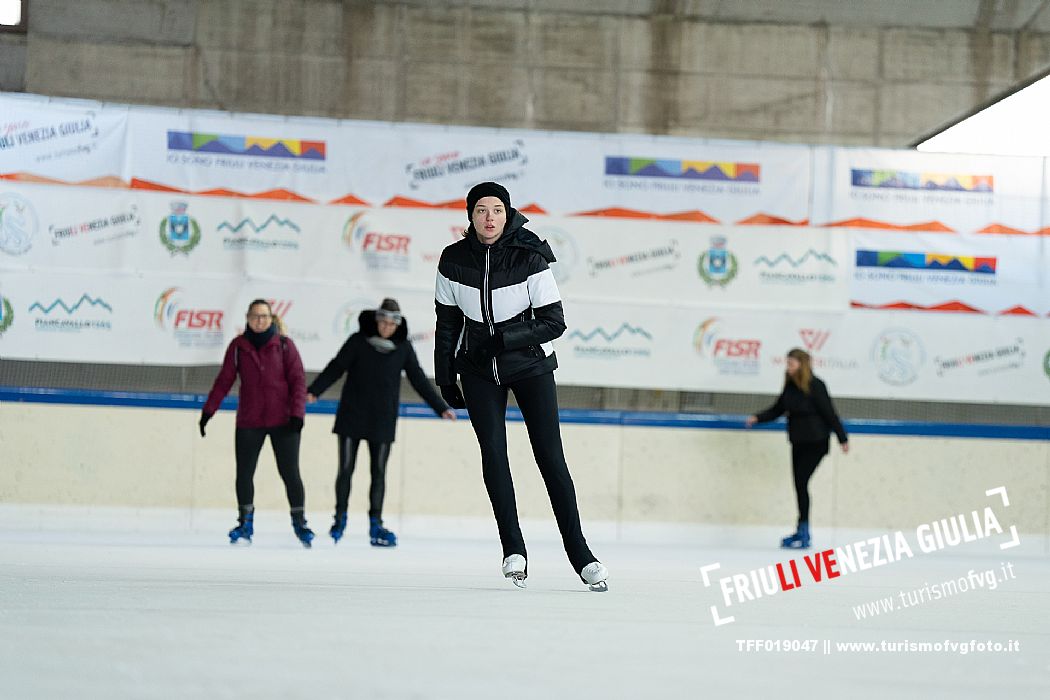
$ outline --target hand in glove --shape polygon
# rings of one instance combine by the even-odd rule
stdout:
[[[299,432],[303,429],[304,423],[304,418],[296,416],[291,416],[286,426],[290,430],[295,432]]]
[[[202,413],[198,423],[199,427],[199,431],[202,438],[206,437],[206,433],[205,429],[208,422],[210,421],[214,414],[206,413],[202,411]]]
[[[449,385],[443,385],[439,387],[441,395],[447,404],[452,408],[461,409],[466,408],[466,404],[458,384],[451,384]]]
[[[484,364],[500,354],[504,351],[504,343],[502,335],[498,330],[494,335],[487,337],[475,346],[471,348],[472,359],[474,363],[479,365]]]

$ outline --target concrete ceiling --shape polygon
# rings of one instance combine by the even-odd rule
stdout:
[[[618,14],[640,16],[652,14],[674,14],[686,18],[725,22],[765,22],[779,24],[808,24],[825,23],[830,25],[864,27],[916,27],[937,29],[984,28],[993,31],[1013,31],[1050,32],[1050,0],[459,0],[445,0],[448,5],[596,14]],[[434,4],[430,2],[411,2],[407,4]]]

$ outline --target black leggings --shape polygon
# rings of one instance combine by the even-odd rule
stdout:
[[[794,481],[799,513],[799,522],[809,522],[809,516],[810,500],[808,490],[808,483],[822,459],[829,451],[828,441],[811,443],[792,444],[792,462]]]
[[[515,497],[507,450],[506,414],[508,390],[513,391],[525,422],[533,452],[547,491],[570,563],[577,573],[596,559],[590,550],[583,535],[573,482],[565,461],[561,439],[556,389],[553,373],[547,373],[502,386],[465,374],[462,378],[463,391],[471,422],[478,439],[481,450],[483,478],[498,526],[504,557],[514,554],[528,555],[517,517]]]
[[[381,519],[385,492],[386,467],[390,452],[391,443],[367,440],[369,449],[371,476],[369,517]],[[347,512],[351,488],[351,480],[355,467],[356,457],[361,440],[340,435],[338,439],[339,444],[338,455],[339,462],[336,483],[336,512]]]
[[[234,449],[237,454],[237,502],[241,507],[253,505],[255,497],[255,468],[259,462],[259,454],[262,450],[263,443],[269,434],[274,457],[277,461],[277,470],[284,484],[284,489],[288,496],[288,504],[295,510],[302,510],[306,499],[302,477],[299,476],[299,431],[282,427],[276,428],[237,428],[234,438]]]

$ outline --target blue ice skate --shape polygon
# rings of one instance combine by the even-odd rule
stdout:
[[[381,547],[397,547],[397,538],[394,533],[383,527],[381,519],[372,517],[370,520],[370,542],[372,546]]]
[[[333,540],[337,544],[343,536],[345,530],[347,525],[347,513],[337,511],[334,516],[334,522],[330,529],[329,533]]]
[[[292,525],[295,534],[305,548],[311,548],[313,540],[315,536],[314,532],[308,528],[305,516],[300,512],[292,512]]]
[[[810,547],[811,543],[810,532],[808,522],[800,522],[795,533],[782,539],[781,544],[781,548],[796,549],[806,549]]]
[[[248,512],[240,515],[238,526],[230,530],[228,534],[231,544],[251,544],[253,533],[253,512]]]

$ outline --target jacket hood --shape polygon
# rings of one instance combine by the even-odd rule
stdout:
[[[375,310],[364,310],[359,315],[359,331],[366,337],[379,336]],[[402,316],[402,320],[397,329],[391,337],[390,340],[396,344],[400,344],[407,340],[408,336],[407,325],[407,320]]]
[[[549,264],[557,261],[548,243],[540,238],[533,232],[523,227],[529,221],[521,212],[512,208],[504,232],[492,246],[496,248],[503,247],[514,247],[524,249],[539,253]],[[485,246],[481,242],[472,223],[467,229],[467,237],[472,248],[482,250]]]

